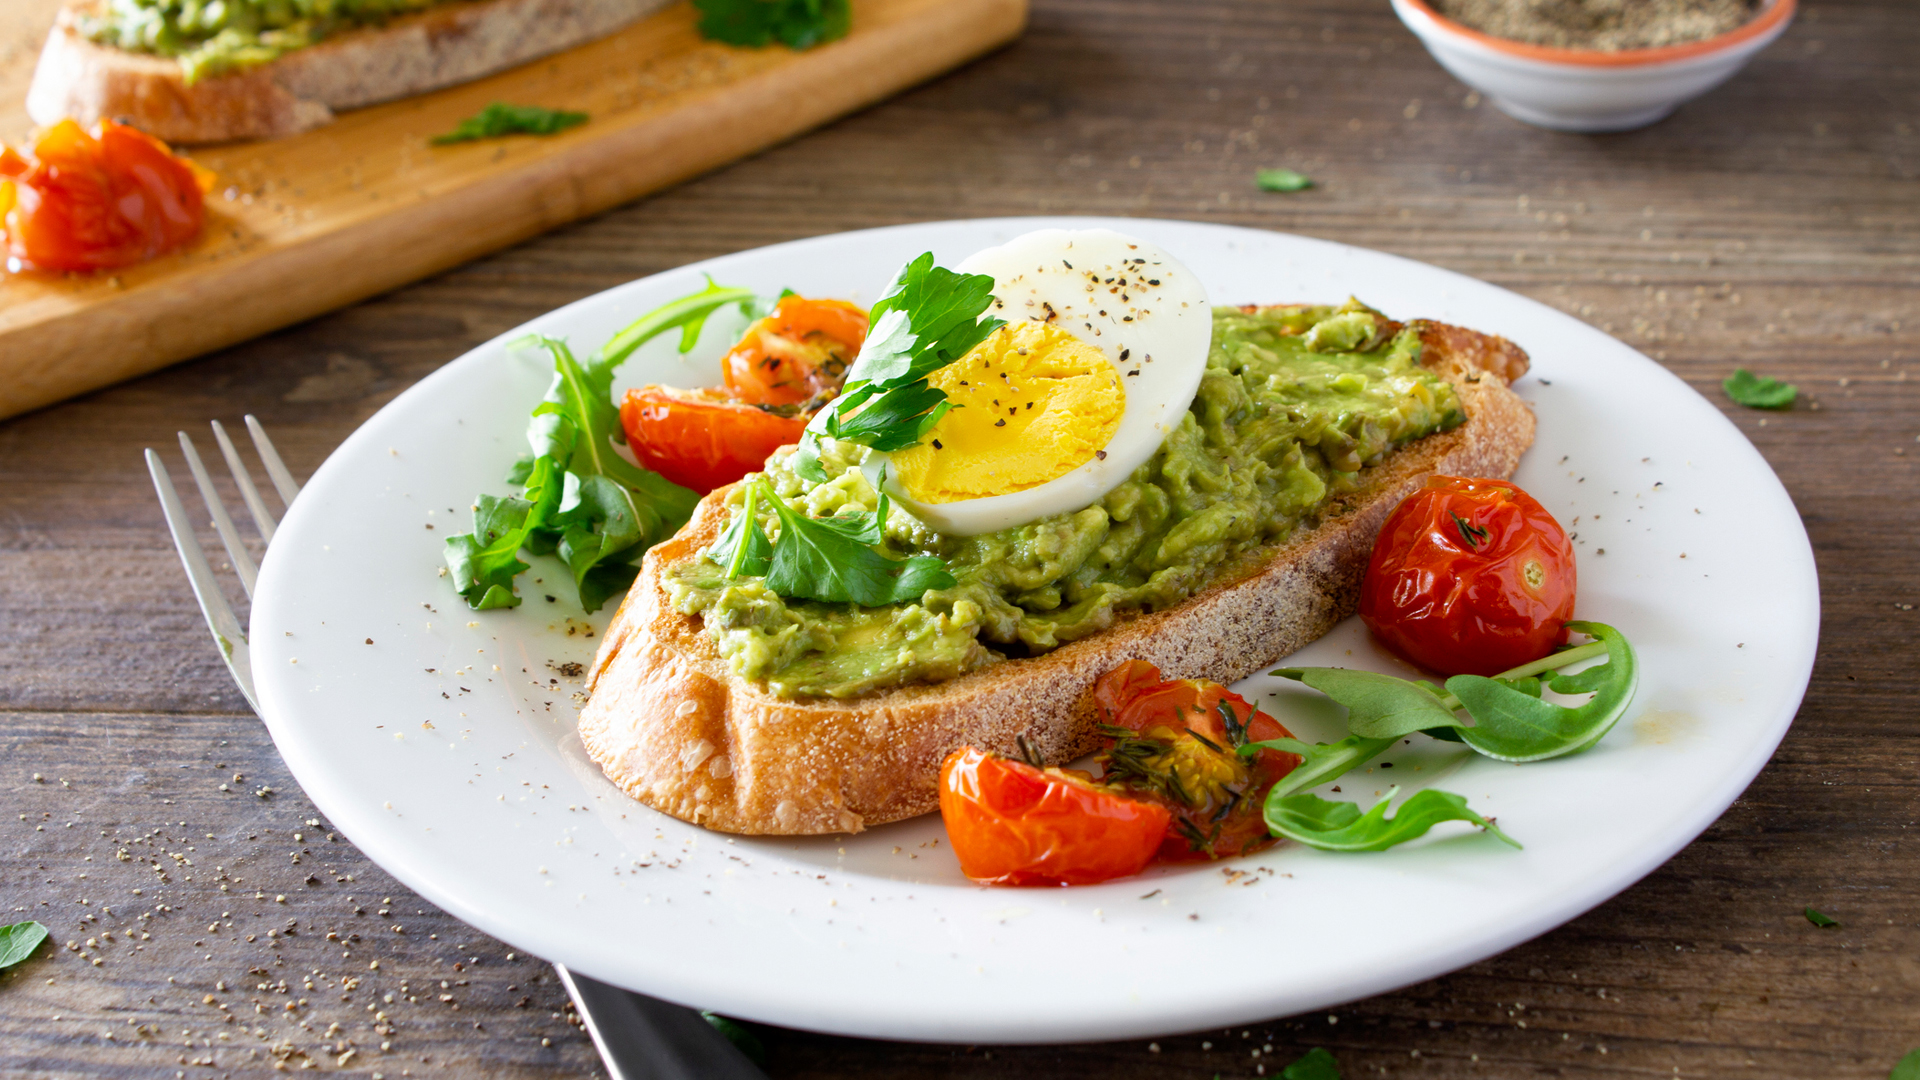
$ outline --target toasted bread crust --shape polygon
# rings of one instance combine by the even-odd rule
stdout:
[[[95,44],[76,29],[76,12],[94,0],[63,9],[41,53],[27,100],[29,115],[41,126],[69,117],[88,125],[104,117],[124,121],[170,143],[206,143],[285,136],[327,124],[336,112],[464,82],[601,37],[664,6],[669,0],[480,0],[437,7],[378,26],[351,30],[258,66],[188,84],[175,60]]]
[[[881,691],[844,701],[782,699],[732,674],[698,618],[675,611],[665,586],[666,568],[712,542],[727,524],[724,488],[704,498],[687,527],[646,555],[638,579],[612,622],[589,676],[590,700],[579,720],[587,751],[623,790],[654,809],[720,831],[754,834],[849,833],[936,809],[938,767],[952,749],[969,745],[1012,755],[1020,734],[1051,763],[1065,763],[1095,748],[1095,709],[1089,692],[1096,679],[1125,659],[1148,659],[1167,676],[1235,682],[1320,637],[1355,610],[1360,582],[1375,538],[1390,510],[1434,473],[1506,477],[1534,438],[1534,415],[1506,384],[1526,371],[1526,354],[1505,340],[1438,323],[1416,323],[1425,345],[1423,362],[1454,384],[1469,418],[1464,425],[1402,448],[1377,467],[1364,490],[1331,506],[1320,523],[1270,555],[1167,611],[1130,616],[1113,627],[1040,656],[997,662],[953,680]]]

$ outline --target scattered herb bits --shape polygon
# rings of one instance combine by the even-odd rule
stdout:
[[[795,50],[803,50],[844,37],[850,29],[851,18],[849,0],[694,0],[694,6],[701,14],[698,31],[706,38],[726,44],[759,48],[777,41]]]
[[[524,106],[495,102],[485,107],[481,112],[461,122],[454,131],[434,137],[431,144],[440,145],[482,140],[516,134],[551,135],[586,123],[589,118],[587,113],[561,111],[535,106]]]
[[[1823,929],[1838,927],[1842,924],[1809,905],[1804,910],[1804,917],[1815,926]]]
[[[1790,409],[1797,396],[1797,387],[1769,378],[1755,375],[1747,369],[1739,368],[1723,382],[1723,389],[1735,403],[1750,408],[1781,410]]]
[[[49,935],[48,928],[36,921],[26,921],[0,927],[0,969],[8,968],[28,958]]]
[[[1261,190],[1273,192],[1298,192],[1314,187],[1315,183],[1311,178],[1294,170],[1284,168],[1258,169],[1256,175],[1256,184]]]

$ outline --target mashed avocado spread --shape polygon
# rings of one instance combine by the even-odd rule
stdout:
[[[914,681],[941,681],[1007,657],[1039,654],[1110,626],[1123,613],[1170,608],[1309,525],[1332,499],[1359,486],[1364,468],[1403,443],[1459,425],[1465,418],[1452,386],[1420,366],[1419,335],[1409,328],[1387,337],[1385,320],[1355,301],[1340,308],[1300,306],[1250,313],[1216,308],[1207,370],[1189,410],[1152,459],[1098,503],[997,532],[964,538],[941,536],[896,505],[885,525],[884,552],[891,556],[938,554],[958,581],[954,587],[925,593],[920,602],[873,608],[781,598],[756,577],[727,580],[724,568],[703,554],[668,568],[668,584],[679,611],[700,616],[735,672],[787,697],[844,697]],[[827,440],[821,461],[832,480],[817,484],[793,474],[784,455],[768,461],[765,475],[788,506],[817,517],[876,507],[877,495],[858,468],[866,448]],[[761,527],[777,537],[778,521],[766,511]],[[744,503],[737,487],[729,506],[738,515]]]
[[[78,28],[93,41],[117,48],[178,59],[189,81],[271,61],[285,53],[314,44],[337,31],[378,23],[454,0],[109,0],[97,14],[81,15]]]

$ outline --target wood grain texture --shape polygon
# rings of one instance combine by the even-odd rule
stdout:
[[[907,1046],[765,1029],[774,1077],[1269,1077],[1309,1046],[1328,1046],[1349,1078],[1644,1080],[1649,1077],[1879,1080],[1920,1038],[1920,741],[1911,706],[1920,684],[1920,409],[1920,32],[1906,0],[1813,0],[1788,34],[1727,85],[1642,133],[1588,137],[1534,131],[1474,102],[1371,0],[1042,0],[1022,41],[929,86],[721,171],[386,296],[96,395],[0,423],[0,786],[0,904],[80,944],[116,926],[98,966],[52,949],[0,979],[0,1076],[263,1076],[283,1042],[328,1071],[363,1076],[579,1077],[595,1065],[552,984],[393,883],[345,843],[290,842],[313,815],[216,660],[168,543],[137,452],[209,418],[259,414],[303,477],[385,400],[471,346],[567,301],[689,260],[840,229],[969,215],[1087,211],[1220,221],[1338,239],[1437,263],[1517,290],[1621,335],[1722,405],[1779,472],[1812,534],[1825,598],[1820,654],[1806,703],[1780,751],[1744,796],[1695,843],[1618,898],[1535,941],[1446,977],[1316,1015],[1160,1040],[1030,1048]],[[1782,415],[1733,409],[1717,384],[1737,364],[1799,383],[1804,405]],[[139,953],[120,940],[173,851],[186,857]],[[1251,170],[1275,164],[1307,171],[1321,186],[1292,196],[1257,192]],[[1289,923],[1224,962],[1284,963]],[[378,951],[383,974],[339,999],[339,980]],[[1843,922],[1819,931],[1799,914],[1810,904]],[[1063,964],[1063,994],[1085,974]],[[266,937],[294,917],[297,936]]]
[[[0,416],[13,415],[288,325],[436,272],[752,153],[969,60],[1017,35],[1026,20],[1026,0],[860,0],[854,5],[857,30],[843,40],[808,51],[732,48],[701,39],[692,7],[683,3],[601,40],[467,85],[347,113],[321,129],[289,138],[196,151],[193,157],[220,177],[203,236],[186,251],[112,274],[86,276],[23,274],[0,277]],[[495,100],[586,111],[590,123],[550,138],[516,137],[434,148],[429,142]]]

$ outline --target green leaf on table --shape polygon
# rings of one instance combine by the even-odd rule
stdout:
[[[1256,171],[1256,184],[1261,190],[1275,192],[1297,192],[1311,188],[1316,185],[1313,180],[1303,174],[1287,168],[1263,168]]]
[[[1771,378],[1756,376],[1749,369],[1739,368],[1723,382],[1723,389],[1735,403],[1749,408],[1783,410],[1791,407],[1797,396],[1797,388],[1790,384],[1779,382]]]
[[[29,920],[0,927],[0,969],[8,968],[28,958],[49,935],[48,929],[41,923]]]
[[[1271,673],[1299,681],[1349,708],[1348,729],[1354,735],[1374,739],[1392,739],[1430,728],[1455,726],[1461,722],[1438,694],[1418,683],[1366,670],[1320,667],[1279,669]]]
[[[739,1022],[704,1009],[700,1015],[731,1044],[756,1065],[765,1066],[767,1059],[764,1044],[750,1028]]]
[[[727,44],[759,48],[777,41],[799,51],[844,37],[849,32],[851,19],[849,0],[694,0],[694,6],[702,14],[698,27],[704,37]]]
[[[1551,676],[1544,685],[1560,694],[1594,693],[1591,700],[1569,708],[1539,698],[1537,685],[1529,687],[1518,679],[1460,675],[1447,680],[1446,687],[1474,719],[1473,727],[1457,727],[1460,739],[1481,753],[1500,761],[1531,762],[1577,752],[1595,745],[1615,724],[1631,703],[1638,683],[1637,662],[1632,647],[1617,630],[1602,623],[1570,622],[1568,628],[1603,642],[1608,660],[1576,674]]]
[[[1808,922],[1821,929],[1839,927],[1840,922],[1824,914],[1811,906],[1807,906],[1804,910],[1804,915]]]
[[[1890,1072],[1888,1080],[1920,1080],[1920,1049],[1915,1049],[1906,1054],[1893,1068]]]
[[[1316,1047],[1284,1068],[1279,1075],[1281,1080],[1343,1080],[1335,1057],[1324,1048]]]
[[[1420,790],[1404,802],[1391,819],[1386,816],[1389,804],[1399,789],[1396,785],[1364,815],[1354,803],[1329,801],[1308,793],[1268,797],[1263,814],[1271,833],[1326,851],[1379,851],[1424,835],[1435,825],[1449,821],[1466,821],[1479,826],[1516,848],[1521,846],[1498,829],[1491,821],[1467,807],[1464,796],[1433,789]]]
[[[762,493],[780,521],[780,536],[773,546],[765,576],[767,587],[782,597],[853,603],[871,607],[919,601],[927,590],[949,588],[956,582],[939,557],[919,556],[898,560],[883,555],[872,546],[879,542],[888,505],[883,492],[876,510],[820,519],[808,517],[768,491]]]
[[[535,106],[515,105],[494,101],[476,115],[460,122],[454,131],[434,137],[431,141],[434,146],[494,138],[515,134],[550,135],[586,123],[589,118],[587,113],[561,111]]]

